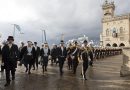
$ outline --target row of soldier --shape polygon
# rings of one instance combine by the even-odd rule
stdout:
[[[117,55],[118,55],[122,53],[122,49],[120,48],[96,48],[95,47],[94,52],[95,57],[93,58],[98,59],[102,59],[106,57]]]
[[[87,40],[84,40],[82,48],[81,45],[80,47],[77,41],[75,41],[66,47],[64,41],[62,40],[61,39],[60,46],[55,45],[54,44],[52,49],[50,49],[48,43],[43,43],[41,49],[39,46],[38,48],[37,42],[34,42],[34,44],[30,41],[27,42],[27,46],[23,45],[25,44],[23,42],[22,45],[18,50],[18,46],[13,43],[14,41],[14,40],[13,36],[9,36],[7,40],[9,42],[3,46],[2,51],[2,68],[4,68],[6,73],[6,82],[5,86],[9,86],[11,81],[10,76],[10,71],[12,75],[12,80],[15,80],[15,73],[17,66],[17,61],[20,61],[19,65],[24,65],[26,69],[25,72],[28,72],[26,73],[31,74],[31,70],[37,70],[39,65],[38,64],[42,65],[42,67],[43,73],[47,71],[47,68],[50,55],[51,57],[51,64],[53,65],[54,63],[59,64],[59,71],[61,76],[62,76],[64,72],[63,71],[64,63],[67,59],[68,63],[68,69],[71,70],[72,70],[73,74],[76,74],[77,69],[79,62],[79,60],[82,60],[82,69],[81,74],[84,80],[87,80],[86,76],[86,72],[88,68],[89,64],[91,66],[93,66],[93,62],[94,58],[98,59],[104,57],[114,55],[121,53],[121,49],[104,49],[94,48],[90,45],[88,48],[88,44]],[[40,60],[39,62],[39,58],[40,56]],[[3,69],[2,70],[3,72]]]

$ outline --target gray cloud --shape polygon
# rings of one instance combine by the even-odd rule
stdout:
[[[0,31],[3,35],[3,39],[6,39],[8,35],[11,35],[12,33],[13,28],[11,25],[11,23],[16,23],[20,25],[22,29],[22,31],[26,34],[22,35],[20,35],[17,31],[16,34],[17,41],[24,40],[22,41],[31,40],[41,42],[41,36],[42,34],[40,29],[45,29],[47,32],[47,39],[54,42],[60,40],[61,34],[64,33],[65,35],[65,39],[73,38],[74,37],[84,34],[88,35],[91,38],[96,37],[94,38],[99,38],[99,34],[100,34],[102,28],[101,27],[102,10],[101,6],[104,1],[105,0],[12,0],[16,6],[17,7],[19,7],[18,10],[24,10],[20,12],[25,12],[26,19],[24,20],[18,19],[23,17],[22,16],[22,15],[17,16],[18,20],[14,21],[6,21],[0,22]],[[130,0],[125,1],[123,0],[115,0],[116,8],[116,14],[130,13],[130,10],[128,5],[130,4]],[[11,0],[6,0],[6,2],[10,1]],[[27,10],[31,12],[29,12],[25,11]],[[1,1],[0,1],[1,4],[3,2]],[[108,0],[110,1],[112,0]]]

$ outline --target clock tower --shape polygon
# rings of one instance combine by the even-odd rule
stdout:
[[[114,2],[110,2],[109,4],[108,0],[106,0],[104,4],[102,5],[103,13],[103,18],[112,18],[114,16],[115,6]]]

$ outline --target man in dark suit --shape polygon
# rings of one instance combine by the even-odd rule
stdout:
[[[35,49],[32,45],[32,42],[30,41],[28,41],[28,45],[22,48],[20,55],[20,60],[22,60],[23,59],[25,67],[26,67],[26,71],[24,71],[29,73],[27,74],[31,74],[31,68],[33,64],[35,57],[36,53],[35,55]]]
[[[0,47],[0,56],[2,53],[1,44]]]
[[[21,42],[21,46],[19,48],[19,53],[21,53],[21,51],[24,47],[25,43],[24,45],[24,42]],[[19,66],[22,66],[23,62],[24,64],[23,60],[24,59],[22,59],[19,64]]]
[[[35,70],[35,63],[38,70],[38,59],[40,55],[40,47],[37,46],[37,42],[34,42],[35,53],[36,55],[35,56],[35,60],[33,66],[33,70]]]
[[[8,42],[8,44],[3,47],[2,52],[2,62],[5,68],[6,74],[6,80],[7,84],[6,82],[5,86],[9,86],[10,84],[10,80],[11,82],[10,77],[10,71],[12,75],[12,80],[15,80],[15,73],[17,66],[17,61],[19,57],[19,55],[18,46],[14,44],[13,43],[14,39],[13,36],[9,36],[7,40]]]
[[[0,44],[0,60],[2,56],[2,46]],[[1,71],[0,72],[3,72],[4,70],[4,68],[1,64]]]
[[[58,49],[58,54],[59,64],[60,74],[62,77],[63,73],[63,66],[67,56],[67,51],[65,45],[64,47],[64,42],[65,41],[61,40],[61,44],[59,48]]]
[[[2,52],[2,48],[0,44],[0,60],[1,58]],[[4,72],[2,70],[2,64],[1,66],[1,71],[0,72]]]
[[[48,62],[50,53],[50,49],[48,43],[44,43],[44,45],[42,45],[41,52],[40,53],[42,61],[43,74],[45,70],[46,72],[47,70]]]
[[[51,65],[53,65],[53,63],[56,63],[57,56],[58,54],[57,45],[53,45],[53,48],[51,50],[51,57],[52,57],[51,61]]]

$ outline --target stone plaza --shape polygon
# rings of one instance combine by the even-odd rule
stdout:
[[[93,67],[89,67],[87,74],[87,81],[82,80],[82,77],[80,76],[81,70],[81,66],[82,62],[81,61],[78,67],[78,71],[76,75],[73,75],[72,72],[67,69],[67,64],[64,65],[64,75],[61,77],[59,74],[59,70],[58,66],[54,65],[52,67],[49,63],[48,72],[44,74],[42,73],[42,69],[43,68],[39,67],[39,70],[35,71],[32,70],[32,74],[30,75],[29,75],[25,73],[25,69],[23,66],[21,67],[18,66],[16,74],[16,80],[12,82],[10,86],[5,88],[4,85],[6,81],[5,78],[5,74],[3,73],[0,74],[0,90],[129,90],[130,86],[130,77],[120,77],[120,71],[122,63],[123,62],[122,55],[117,55],[119,56],[114,56],[99,60],[95,61]]]

